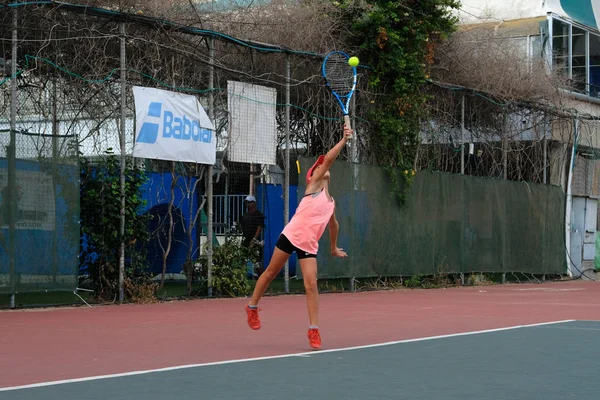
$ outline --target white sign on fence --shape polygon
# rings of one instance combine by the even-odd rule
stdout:
[[[133,87],[136,115],[136,124],[135,141],[133,154],[135,157],[195,163],[213,165],[216,160],[216,141],[214,127],[202,106],[194,96],[152,88],[138,87]]]
[[[16,229],[25,229],[51,231],[55,229],[56,215],[56,206],[53,180],[52,176],[43,172],[24,170],[16,170],[16,190],[18,215],[16,223]],[[8,173],[8,169],[0,168],[0,229],[8,229]]]
[[[228,107],[229,115],[228,160],[236,162],[276,165],[277,136],[276,105],[276,89],[257,85],[232,81],[228,81]]]

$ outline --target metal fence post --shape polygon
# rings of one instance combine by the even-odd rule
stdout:
[[[508,135],[508,118],[505,112],[503,118],[502,141],[502,147],[503,177],[504,181],[508,179]]]
[[[125,159],[126,155],[125,148],[125,136],[126,96],[126,67],[125,26],[123,22],[120,25],[120,63],[121,68],[120,72],[121,92],[121,105],[120,128],[120,145],[121,149],[120,166],[121,209],[120,212],[121,217],[120,226],[120,236],[121,240],[120,247],[119,272],[119,303],[122,304],[124,300],[125,254],[125,205],[126,201],[125,186]]]
[[[543,184],[547,184],[547,163],[548,137],[552,137],[551,132],[551,122],[549,126],[548,124],[548,120],[546,115],[544,113],[544,125],[543,123],[544,128],[543,151]],[[550,131],[550,135],[548,135],[549,130]]]
[[[286,53],[286,95],[285,116],[286,114],[285,123],[285,163],[284,202],[284,227],[289,223],[289,206],[290,172],[289,170],[290,166],[290,77],[291,73],[290,60],[290,55]],[[289,262],[286,260],[285,265],[284,275],[285,283],[285,293],[289,293]]]
[[[360,159],[358,145],[358,138],[356,122],[356,95],[351,97],[350,107],[351,109],[351,124],[354,131],[353,135],[353,139],[351,142],[351,161],[353,169],[353,191],[351,198],[352,198],[351,209],[353,213],[357,213],[356,198],[356,194],[359,190],[359,178],[360,174],[359,163]],[[348,246],[354,247],[357,242],[356,240],[356,227],[355,225],[351,227],[351,240]],[[355,292],[355,278],[353,275],[350,279],[350,291]],[[352,271],[356,271],[356,266],[354,261],[352,258],[349,262],[349,267]]]
[[[465,98],[464,93],[461,97],[461,174],[464,175],[465,166],[464,161],[464,153],[465,131]]]
[[[207,171],[207,216],[207,284],[208,296],[211,297],[213,293],[212,279],[213,235],[213,184],[212,180],[213,172],[213,165],[209,165]],[[214,84],[214,62],[215,50],[214,37],[211,37],[209,41],[210,60],[209,81],[208,85],[209,91],[209,105],[208,116],[212,123],[216,125],[214,120],[215,116],[214,111],[214,96],[213,92]]]
[[[9,308],[15,308],[16,284],[16,254],[17,250],[16,241],[16,223],[18,216],[16,193],[16,124],[17,94],[17,40],[18,16],[16,7],[12,9],[13,23],[12,31],[11,82],[11,98],[10,121],[10,144],[7,150],[8,162],[8,196],[9,210],[8,215],[9,231],[10,283],[11,291]]]
[[[565,225],[564,227],[565,231],[565,247],[566,253],[567,273],[569,277],[573,277],[573,264],[570,255],[571,247],[571,224],[572,202],[572,191],[573,171],[576,159],[577,144],[579,139],[579,120],[577,115],[573,119],[573,142],[572,146],[567,179],[566,196]]]
[[[464,286],[465,253],[465,239],[466,231],[465,233],[466,211],[465,184],[464,177],[461,181],[462,195],[463,217],[462,216],[461,227],[460,254],[461,256],[461,271],[460,275],[461,283]],[[465,169],[464,157],[465,153],[465,144],[464,146],[465,138],[465,96],[463,93],[461,96],[461,175],[464,175]]]

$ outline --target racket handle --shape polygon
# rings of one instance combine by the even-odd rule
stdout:
[[[351,129],[351,124],[350,120],[349,115],[344,115],[344,119],[345,125],[346,126]],[[353,136],[350,137],[353,138]]]

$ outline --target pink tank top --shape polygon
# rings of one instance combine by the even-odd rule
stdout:
[[[335,205],[333,199],[330,201],[324,189],[319,192],[303,197],[294,215],[282,232],[294,246],[306,252],[313,254],[317,254],[318,248],[318,242],[322,235],[334,211]]]

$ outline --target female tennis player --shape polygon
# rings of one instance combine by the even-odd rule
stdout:
[[[300,265],[307,297],[307,304],[309,319],[308,337],[310,346],[315,349],[321,348],[321,339],[318,326],[317,254],[319,240],[328,224],[329,228],[332,255],[338,257],[348,257],[344,250],[337,247],[339,224],[335,216],[335,202],[328,190],[330,179],[330,174],[329,170],[353,132],[349,127],[344,126],[344,136],[337,144],[324,155],[319,156],[316,162],[306,173],[306,191],[294,215],[282,232],[278,240],[268,267],[258,280],[251,299],[246,306],[247,320],[249,327],[255,330],[260,329],[261,325],[258,313],[258,304],[267,287],[279,273],[293,252],[296,252]]]

